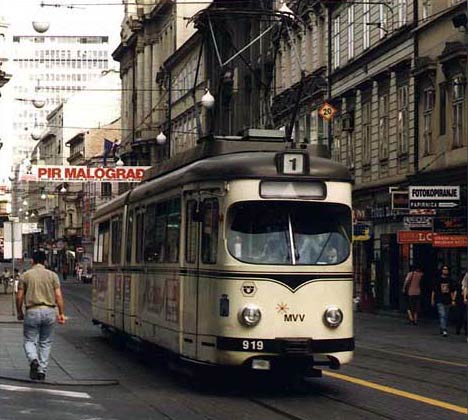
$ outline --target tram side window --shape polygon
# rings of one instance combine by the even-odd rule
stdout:
[[[202,234],[202,262],[208,264],[216,263],[217,254],[219,223],[219,208],[218,199],[215,198],[211,199],[207,199],[203,201],[203,211]]]
[[[185,254],[185,259],[187,263],[196,263],[197,251],[196,243],[197,239],[197,231],[198,223],[193,220],[193,215],[195,211],[198,203],[194,200],[187,201],[186,212],[186,231]]]
[[[120,259],[122,239],[122,218],[120,217],[112,221],[111,232],[112,246],[111,258],[112,264],[120,264]]]
[[[178,262],[180,234],[180,200],[176,199],[158,203],[154,203],[148,206],[146,212],[147,225],[145,229],[147,233],[144,244],[144,257],[146,262]]]
[[[145,219],[145,215],[143,211],[139,211],[141,212],[137,212],[136,219],[136,234],[135,238],[136,242],[136,263],[140,263],[144,261],[143,247],[144,243]]]
[[[98,262],[104,262],[104,263],[108,262],[109,250],[109,242],[110,222],[106,221],[99,224],[98,229],[97,242],[96,247],[97,249],[95,261]]]
[[[129,214],[127,222],[127,228],[126,249],[126,261],[127,263],[131,263],[132,258],[133,238],[134,215],[134,214],[133,210],[128,213]]]
[[[180,231],[181,213],[181,206],[180,199],[173,199],[168,202],[166,207],[167,213],[166,238],[164,255],[165,257],[164,262],[178,262],[179,256]]]

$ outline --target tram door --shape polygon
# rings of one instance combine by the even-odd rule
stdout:
[[[183,311],[181,311],[182,319],[181,353],[186,357],[197,358],[197,340],[198,328],[197,324],[198,304],[199,266],[200,230],[200,205],[198,200],[194,194],[186,193],[184,202],[184,223],[185,229],[183,237],[184,238],[183,255],[181,255],[181,267],[183,267],[181,279],[182,281],[181,294],[182,292]]]

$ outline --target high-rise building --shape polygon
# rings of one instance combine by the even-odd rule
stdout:
[[[38,141],[40,132],[46,128],[46,118],[48,114],[73,94],[84,89],[88,83],[100,77],[103,71],[113,67],[108,36],[75,36],[17,35],[12,37],[11,57],[15,70],[12,80],[10,93],[14,98],[14,111],[11,118],[12,127],[11,136],[14,141],[12,153],[14,162],[18,162],[29,154],[34,147],[34,136]],[[44,106],[39,109],[33,105],[33,101],[38,99],[45,102]]]

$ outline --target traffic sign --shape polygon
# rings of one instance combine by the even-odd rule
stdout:
[[[324,102],[324,104],[319,108],[318,112],[321,117],[328,121],[332,120],[337,111],[333,106],[326,102]]]

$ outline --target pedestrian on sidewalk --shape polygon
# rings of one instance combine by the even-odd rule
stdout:
[[[457,284],[456,289],[456,295],[455,299],[456,303],[456,334],[459,335],[463,326],[465,335],[467,335],[467,300],[468,274],[468,270],[464,276],[462,280]]]
[[[455,305],[455,285],[450,275],[450,271],[448,265],[443,265],[440,273],[436,278],[433,285],[433,290],[431,296],[431,302],[432,306],[436,306],[438,311],[440,326],[440,332],[445,338],[447,334],[448,315],[450,307]]]
[[[7,294],[8,292],[8,288],[10,281],[11,274],[8,268],[6,267],[4,267],[4,271],[2,274],[2,281],[4,290],[4,294]]]
[[[403,293],[407,296],[408,300],[408,306],[407,311],[409,322],[414,325],[417,325],[418,320],[418,316],[420,308],[421,282],[424,273],[419,265],[415,265],[415,266],[411,268],[406,277],[403,286]]]
[[[18,320],[24,320],[23,326],[24,348],[30,367],[30,378],[41,380],[45,379],[53,338],[54,328],[56,320],[61,324],[65,323],[63,296],[61,292],[60,283],[57,275],[44,267],[45,255],[44,251],[36,251],[33,255],[33,267],[25,272],[20,280],[16,298],[17,314]],[[26,314],[23,313],[23,302],[26,308]]]

